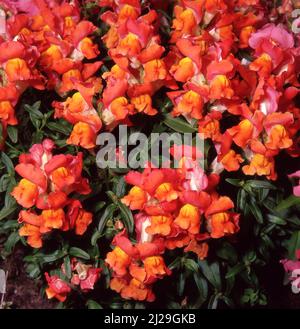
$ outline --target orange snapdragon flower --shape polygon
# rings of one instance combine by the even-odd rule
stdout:
[[[152,115],[150,116],[157,114],[157,110],[152,107],[152,99],[150,95],[149,94],[145,94],[136,97],[132,97],[130,101],[131,101],[131,104],[133,104],[138,113],[143,112],[148,115]]]
[[[214,141],[220,141],[221,139],[220,123],[219,122],[222,116],[219,112],[213,112],[209,114],[204,118],[204,119],[199,122],[199,127],[198,129],[199,133],[203,134],[205,139],[206,138],[210,138]]]
[[[43,210],[41,215],[44,222],[44,224],[47,228],[54,229],[60,229],[64,225],[65,219],[65,214],[63,210],[64,209],[51,210],[53,209],[49,210]]]
[[[241,155],[232,150],[230,150],[230,151],[221,157],[220,161],[221,163],[227,171],[237,171],[240,167],[240,162],[241,164],[244,160]]]
[[[29,224],[25,223],[19,230],[19,235],[27,237],[27,241],[30,246],[34,248],[41,248],[42,246],[42,239],[41,237],[42,235],[38,226],[36,226]]]
[[[10,101],[0,101],[0,119],[1,121],[5,121],[8,125],[16,125],[18,122],[15,116],[15,112],[13,107]]]
[[[131,262],[131,258],[118,246],[116,246],[113,250],[107,254],[105,261],[113,270],[116,274],[116,275],[121,276],[125,275],[127,273],[127,269]]]
[[[164,60],[156,59],[154,60],[152,60],[144,64],[144,68],[145,72],[144,81],[147,82],[154,82],[158,80],[164,80],[167,76],[167,70],[164,62],[162,61]]]
[[[229,79],[224,75],[218,75],[211,81],[210,86],[210,97],[213,99],[217,99],[226,98],[230,99],[233,97],[234,93],[233,89],[231,87]]]
[[[257,137],[253,135],[255,130],[254,126],[250,120],[246,119],[244,119],[236,126],[227,130],[228,132],[232,137],[234,142],[239,146],[243,148],[250,142],[252,138]]]
[[[25,208],[29,208],[33,206],[36,202],[38,195],[38,189],[37,185],[28,180],[23,178],[19,183],[13,190],[11,194],[17,201],[17,202]]]
[[[9,81],[14,82],[18,81],[22,81],[31,79],[32,75],[30,70],[25,60],[20,58],[15,58],[7,61],[5,65],[5,72]]]
[[[134,106],[128,102],[128,100],[124,97],[118,97],[111,102],[110,107],[111,112],[114,116],[115,120],[120,121],[118,120],[122,120],[126,118],[129,113],[130,115],[133,111]]]
[[[121,201],[128,206],[132,210],[142,209],[145,204],[147,201],[147,193],[137,186],[134,186],[125,197],[123,197]]]
[[[142,47],[138,38],[135,34],[131,33],[128,33],[125,38],[121,39],[117,48],[116,49],[117,52],[122,53],[122,55],[126,55],[125,54],[131,57],[134,56],[136,56],[141,52],[142,48]]]
[[[212,229],[211,236],[213,238],[220,238],[227,234],[233,234],[237,232],[238,231],[238,227],[236,222],[235,219],[233,220],[229,213],[223,212],[215,214],[214,213],[211,217],[211,231]]]
[[[97,45],[93,43],[93,42],[90,37],[85,37],[85,38],[81,40],[78,47],[81,51],[84,57],[88,59],[93,59],[98,56],[99,52]]]
[[[250,63],[249,68],[254,71],[258,72],[258,74],[262,77],[268,77],[270,74],[272,70],[273,66],[272,62],[272,58],[266,53],[264,53],[252,62]]]
[[[79,122],[74,125],[72,132],[71,133],[71,134],[67,140],[67,144],[76,145],[82,146],[83,147],[87,149],[91,149],[95,147],[96,143],[96,134],[92,127],[88,124],[84,122]]]
[[[200,260],[204,260],[207,257],[208,251],[209,248],[207,243],[199,243],[194,239],[192,240],[191,240],[189,244],[185,247],[184,251],[187,252],[192,252],[196,254]]]
[[[122,298],[127,299],[132,299],[140,301],[146,301],[151,302],[155,300],[155,297],[151,289],[149,289],[147,285],[145,285],[138,280],[134,278],[132,278],[129,283],[129,284],[123,287],[120,292]],[[113,283],[113,287],[117,285],[116,283]]]
[[[245,165],[242,169],[245,174],[248,175],[254,175],[256,174],[260,176],[267,176],[268,179],[275,180],[277,176],[275,172],[275,166],[273,158],[269,158],[262,154],[254,154],[251,160],[249,165]]]
[[[192,234],[196,234],[199,233],[200,229],[200,216],[198,208],[190,204],[185,204],[180,210],[179,214],[174,221],[174,223],[178,225],[181,228],[188,231],[188,232]]]
[[[284,126],[279,124],[272,126],[268,137],[268,141],[264,145],[269,149],[275,150],[282,149],[286,149],[292,146],[293,145],[293,141],[292,140],[289,136]]]
[[[239,214],[233,213],[227,211],[235,207],[231,199],[227,197],[219,197],[218,199],[214,200],[208,208],[205,213],[205,217],[207,218],[208,222],[208,226],[210,233],[211,238],[220,238],[225,235],[232,234],[236,233],[239,229]]]
[[[248,48],[249,46],[249,39],[252,33],[255,32],[255,28],[252,26],[246,26],[242,28],[239,34],[239,47],[242,48]]]
[[[188,115],[188,114],[193,118],[197,119],[201,119],[202,117],[203,103],[203,98],[197,93],[191,90],[184,94],[179,102],[175,108],[174,107],[173,113],[175,116],[182,115]]]
[[[194,76],[196,72],[195,70],[195,66],[193,62],[189,57],[184,57],[186,58],[181,59],[177,65],[173,65],[170,70],[170,72],[174,77],[176,81],[182,82],[186,82]]]
[[[83,235],[86,231],[88,227],[92,222],[93,215],[93,214],[82,209],[80,209],[78,214],[75,220],[75,233],[78,235]]]
[[[171,272],[166,266],[164,260],[161,256],[150,256],[152,257],[148,257],[143,260],[144,266],[147,276],[154,277],[162,277],[166,275],[170,275],[172,273]]]
[[[172,217],[170,216],[166,216],[161,215],[157,216],[151,216],[150,219],[151,225],[146,228],[146,232],[153,235],[155,234],[159,234],[164,236],[168,236],[170,234],[171,230],[171,225],[173,221]]]
[[[169,202],[178,198],[178,194],[174,188],[173,187],[171,183],[163,183],[158,186],[155,192],[154,197],[160,201],[167,201]]]
[[[192,35],[194,34],[197,27],[197,22],[195,16],[193,12],[190,8],[183,10],[185,9],[180,6],[176,5],[174,9],[175,18],[173,21],[172,29],[173,27],[174,31],[172,34],[171,41],[172,42],[176,42],[178,38],[179,38],[184,35]]]

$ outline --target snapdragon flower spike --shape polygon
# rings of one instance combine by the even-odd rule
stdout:
[[[117,123],[122,122],[130,115],[141,112],[151,116],[156,114],[157,110],[152,107],[152,95],[163,86],[174,87],[174,81],[168,72],[168,68],[162,55],[166,49],[160,43],[160,38],[158,34],[158,15],[156,11],[150,9],[143,15],[141,15],[142,9],[140,1],[129,1],[100,1],[100,5],[107,5],[113,9],[112,11],[107,11],[102,14],[101,19],[109,25],[110,29],[103,38],[104,43],[108,49],[108,53],[115,64],[109,72],[104,73],[103,77],[106,81],[107,85],[103,93],[102,106],[102,119],[109,128],[113,128]]]
[[[162,254],[168,249],[183,248],[185,252],[192,252],[201,260],[205,259],[208,253],[210,238],[216,239],[236,233],[239,229],[239,214],[233,212],[234,204],[228,196],[219,196],[215,190],[218,179],[215,174],[207,176],[197,161],[195,149],[191,148],[184,158],[179,159],[179,169],[157,169],[150,166],[141,173],[132,171],[125,176],[125,180],[129,185],[134,185],[126,196],[120,200],[132,210],[137,212],[135,216],[136,239],[137,243],[133,244],[128,238],[125,231],[118,234],[113,241],[114,249],[107,254],[106,261],[113,272],[113,277],[110,288],[121,294],[122,298],[153,301],[154,297],[147,284],[154,283],[160,276],[169,274],[163,262]],[[176,146],[171,149],[171,153],[175,158],[178,151]],[[142,260],[144,268],[139,264],[136,260]],[[154,269],[147,267],[156,264]]]
[[[91,190],[89,186],[88,180],[82,177],[82,152],[76,156],[61,154],[53,155],[54,144],[52,140],[46,139],[40,144],[36,144],[32,146],[28,154],[24,154],[20,155],[19,162],[15,169],[22,178],[11,194],[21,206],[29,210],[21,210],[19,217],[19,222],[24,224],[20,230],[20,235],[28,237],[28,243],[33,247],[38,248],[42,246],[42,235],[49,232],[53,229],[60,229],[64,231],[75,229],[76,234],[82,235],[86,231],[87,227],[92,221],[92,214],[82,209],[81,203],[69,197],[74,192],[85,195],[89,194]],[[39,215],[32,208],[33,206],[42,211]]]
[[[77,1],[69,2],[36,0],[29,6],[22,5],[18,2],[10,2],[5,7],[8,13],[15,13],[7,19],[5,40],[0,40],[0,65],[3,70],[3,78],[5,90],[14,88],[18,93],[11,101],[10,97],[4,98],[0,97],[0,117],[3,127],[3,134],[5,138],[7,124],[13,125],[17,124],[13,109],[21,94],[29,87],[33,87],[37,89],[54,89],[60,96],[65,97],[70,91],[78,91],[88,104],[82,104],[80,113],[75,112],[61,113],[61,110],[57,110],[56,117],[62,117],[74,124],[74,129],[68,141],[70,144],[79,145],[89,149],[95,146],[95,136],[102,124],[97,112],[91,104],[91,98],[102,90],[101,78],[94,75],[103,63],[96,60],[99,54],[98,48],[90,36],[98,29],[90,22],[80,18],[80,9]],[[64,103],[55,102],[53,106],[58,108],[65,107]],[[90,125],[90,115],[94,117]],[[83,63],[86,58],[90,63]]]

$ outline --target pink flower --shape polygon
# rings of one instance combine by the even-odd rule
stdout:
[[[11,10],[14,14],[19,13],[24,13],[32,15],[34,15],[38,14],[38,8],[33,0],[3,0],[5,6],[6,5],[7,6],[9,10]]]
[[[80,281],[80,286],[81,290],[85,291],[88,290],[93,290],[94,288],[95,283],[99,280],[102,269],[98,268],[90,268],[88,271],[87,276],[85,279]]]
[[[150,217],[144,213],[140,213],[136,215],[135,216],[135,224],[137,243],[151,242],[153,238],[153,235],[149,234],[146,232],[146,228],[150,226],[151,224]]]
[[[263,54],[268,54],[272,59],[274,68],[276,68],[280,65],[291,61],[292,60],[291,51],[294,45],[294,41],[293,36],[284,29],[283,25],[280,24],[276,26],[273,24],[267,24],[261,29],[255,33],[251,35],[249,40],[249,44],[251,48],[255,49],[256,56],[259,56]]]
[[[294,46],[294,40],[291,34],[287,32],[284,28],[282,24],[277,25],[277,26],[273,24],[268,24],[263,27],[263,28],[259,30],[250,37],[249,41],[249,45],[254,49],[261,49],[262,46],[263,48],[263,42],[275,43],[277,47],[279,46],[280,48],[285,49],[293,48]]]
[[[283,265],[285,272],[291,272],[295,270],[300,269],[300,261],[294,261],[286,259],[284,259],[279,262]]]
[[[293,178],[298,178],[298,185],[296,186],[294,186],[293,191],[294,195],[298,197],[300,197],[300,170],[299,170],[294,173],[288,176],[288,177]]]

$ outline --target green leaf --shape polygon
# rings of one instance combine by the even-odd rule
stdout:
[[[163,122],[164,124],[173,130],[177,132],[184,133],[190,133],[197,132],[197,128],[192,127],[186,120],[179,118],[175,118],[170,115],[171,114],[167,114],[163,117],[165,118]]]
[[[17,205],[16,204],[11,207],[7,208],[5,207],[1,209],[0,214],[0,221],[6,218],[10,215],[17,209]]]
[[[237,207],[240,211],[241,210],[245,209],[246,200],[247,196],[246,191],[244,189],[240,189],[238,192],[237,199]]]
[[[272,184],[268,181],[258,180],[248,180],[247,183],[250,187],[258,189],[270,189],[277,190],[277,187]]]
[[[208,264],[206,260],[202,260],[204,261],[198,261],[200,267],[203,273],[203,274],[210,283],[219,291],[221,290],[221,279],[220,275],[219,264],[216,262],[209,264]]]
[[[1,193],[7,190],[9,185],[11,181],[11,176],[8,174],[3,175],[0,179],[0,191]]]
[[[111,204],[106,207],[106,208],[100,219],[98,226],[98,230],[101,236],[107,221],[107,220],[113,217],[113,214],[116,209],[116,205],[115,204]]]
[[[244,181],[239,179],[235,179],[227,178],[226,181],[227,182],[232,185],[237,187],[241,187],[244,183]]]
[[[186,276],[185,272],[181,272],[179,275],[178,283],[177,284],[178,294],[179,296],[183,296],[184,291],[185,287],[186,280]]]
[[[196,273],[194,273],[193,277],[199,292],[199,297],[197,301],[197,306],[199,307],[206,301],[208,294],[208,286],[207,281],[198,274]]]
[[[264,220],[260,209],[259,209],[257,205],[254,201],[250,201],[252,202],[248,203],[248,206],[251,211],[253,215],[256,219],[258,223],[263,224]]]
[[[58,122],[48,122],[47,125],[48,128],[50,128],[50,130],[58,132],[63,134],[67,136],[70,134],[71,130],[71,129],[69,125],[63,125],[62,123]]]
[[[92,246],[96,246],[98,240],[102,235],[97,229],[92,236],[91,239],[91,244]]]
[[[172,270],[177,268],[181,266],[181,259],[182,258],[178,257],[170,264],[169,264],[168,268]]]
[[[122,218],[129,234],[133,233],[134,229],[134,221],[132,213],[128,207],[122,203],[119,199],[113,192],[109,191],[108,190],[107,194],[117,207],[120,209],[121,215]]]
[[[89,299],[91,300],[88,300],[86,304],[89,310],[90,309],[103,309],[103,307],[99,304],[93,300]]]
[[[16,244],[17,244],[21,237],[20,237],[18,232],[16,231],[17,232],[12,232],[7,239],[4,245],[5,251],[9,253],[11,253],[13,250]]]
[[[194,272],[198,273],[199,269],[199,267],[197,263],[198,262],[196,262],[192,259],[185,259],[183,263],[186,268],[187,269],[193,272]]]
[[[6,167],[8,173],[10,174],[14,173],[14,166],[10,158],[3,152],[1,152],[1,159],[3,163]]]
[[[82,258],[83,259],[88,260],[90,259],[90,255],[88,253],[81,249],[76,247],[71,247],[69,251],[69,254],[74,257]]]
[[[64,267],[66,275],[68,279],[71,279],[72,275],[71,264],[70,257],[68,256],[66,256],[64,260]]]
[[[10,230],[18,228],[19,224],[16,220],[8,220],[4,222],[2,226],[2,229],[5,230]]]
[[[57,261],[59,259],[63,258],[65,256],[65,252],[61,250],[56,250],[56,251],[50,254],[41,254],[40,257],[42,263],[51,263]]]
[[[7,131],[8,135],[10,139],[13,143],[17,143],[18,139],[18,129],[14,126],[8,126]]]
[[[300,204],[300,197],[297,197],[293,195],[291,195],[286,199],[280,202],[278,206],[274,209],[277,211],[281,211],[289,208],[293,206],[298,205]]]
[[[237,261],[237,253],[236,251],[231,244],[225,241],[226,242],[223,242],[220,248],[216,252],[217,256],[221,258],[235,264]]]
[[[239,264],[238,264],[231,268],[230,269],[227,273],[226,275],[226,279],[230,278],[234,276],[239,273],[245,269],[245,264],[241,263]]]
[[[286,225],[287,223],[285,219],[284,221],[284,219],[274,215],[270,215],[269,213],[268,218],[271,223],[273,223],[277,225]]]
[[[44,118],[44,117],[43,113],[39,111],[40,105],[41,105],[41,101],[38,101],[31,106],[27,104],[24,105],[25,110],[29,113],[31,118],[40,120]]]

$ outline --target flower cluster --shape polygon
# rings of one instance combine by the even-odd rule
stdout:
[[[16,125],[17,121],[14,115],[14,107],[23,92],[29,87],[40,89],[55,90],[61,97],[72,91],[78,92],[63,103],[54,102],[56,119],[62,117],[74,125],[71,135],[67,142],[87,148],[94,146],[97,133],[100,129],[102,124],[97,112],[92,105],[92,97],[102,89],[101,79],[93,74],[103,65],[101,61],[85,63],[82,60],[95,60],[99,53],[98,47],[93,42],[90,36],[97,28],[89,21],[81,20],[79,5],[77,1],[68,2],[39,0],[24,4],[8,1],[5,8],[9,17],[7,21],[5,39],[0,40],[0,62],[2,73],[0,92],[0,118],[6,134],[6,125]]]
[[[105,124],[112,128],[117,124],[123,122],[128,123],[128,116],[133,114],[142,112],[148,115],[155,115],[158,111],[152,107],[152,95],[163,86],[174,88],[176,85],[174,80],[169,73],[169,66],[166,60],[163,56],[165,49],[162,45],[158,31],[159,24],[158,15],[155,10],[149,10],[142,16],[141,1],[135,0],[113,1],[115,0],[101,0],[98,5],[111,7],[113,11],[106,11],[100,18],[110,26],[109,30],[103,38],[104,43],[108,49],[108,54],[115,64],[110,71],[103,74],[106,83],[106,87],[103,92],[102,105],[102,118]]]
[[[213,170],[218,173],[223,170],[236,171],[242,166],[243,174],[265,176],[273,181],[277,177],[274,158],[281,150],[286,149],[291,156],[298,157],[299,152],[297,132],[300,126],[299,111],[295,104],[295,97],[298,93],[299,84],[297,77],[299,58],[299,50],[295,47],[294,38],[282,25],[267,24],[263,26],[264,9],[259,0],[253,1],[208,1],[196,0],[192,1],[176,1],[171,37],[171,49],[167,57],[173,60],[170,73],[178,83],[182,83],[182,89],[167,93],[174,106],[172,113],[175,116],[183,115],[189,122],[193,119],[198,120],[200,133],[213,141],[218,156],[213,163]],[[229,113],[240,122],[234,126],[223,128],[222,121]],[[251,60],[240,52],[248,50],[252,56]]]
[[[27,236],[29,245],[35,248],[40,248],[42,245],[42,236],[54,229],[59,229],[63,231],[74,229],[76,234],[81,235],[85,232],[88,226],[92,221],[92,214],[83,209],[80,201],[72,198],[69,195],[74,192],[85,195],[91,192],[87,179],[81,177],[82,169],[82,152],[76,156],[61,154],[55,155],[51,154],[55,144],[51,140],[47,139],[40,144],[36,144],[31,147],[29,154],[21,154],[19,158],[19,163],[15,168],[16,171],[22,178],[11,194],[21,206],[28,209],[20,211],[19,218],[19,223],[23,223],[19,233],[22,236]]]
[[[236,233],[239,229],[239,214],[233,212],[234,205],[230,197],[218,195],[215,189],[220,177],[214,173],[207,177],[197,160],[190,157],[180,159],[180,169],[156,169],[149,167],[143,173],[135,172],[128,173],[125,177],[127,183],[134,186],[122,200],[131,210],[139,212],[135,215],[135,223],[137,244],[133,245],[124,234],[124,232],[115,237],[113,244],[116,248],[107,255],[106,261],[113,270],[114,276],[111,282],[111,288],[121,293],[121,297],[150,301],[155,297],[143,287],[149,278],[149,273],[164,275],[169,274],[164,264],[162,257],[157,255],[176,248],[184,248],[184,252],[194,252],[202,261],[208,254],[208,240],[211,238],[215,239]],[[143,271],[136,263],[140,258],[145,266]],[[149,264],[158,268],[156,272],[148,267]]]
[[[48,288],[46,290],[47,297],[50,299],[55,298],[62,302],[66,300],[67,296],[71,291],[71,288],[75,289],[77,285],[82,292],[87,292],[94,289],[94,286],[99,279],[102,269],[100,268],[96,268],[91,265],[83,264],[74,258],[71,260],[70,269],[71,273],[70,274],[71,279],[67,280],[67,275],[64,263],[61,267],[60,276],[56,274],[50,275],[46,272],[45,275],[48,284]],[[60,277],[63,276],[63,278]]]

